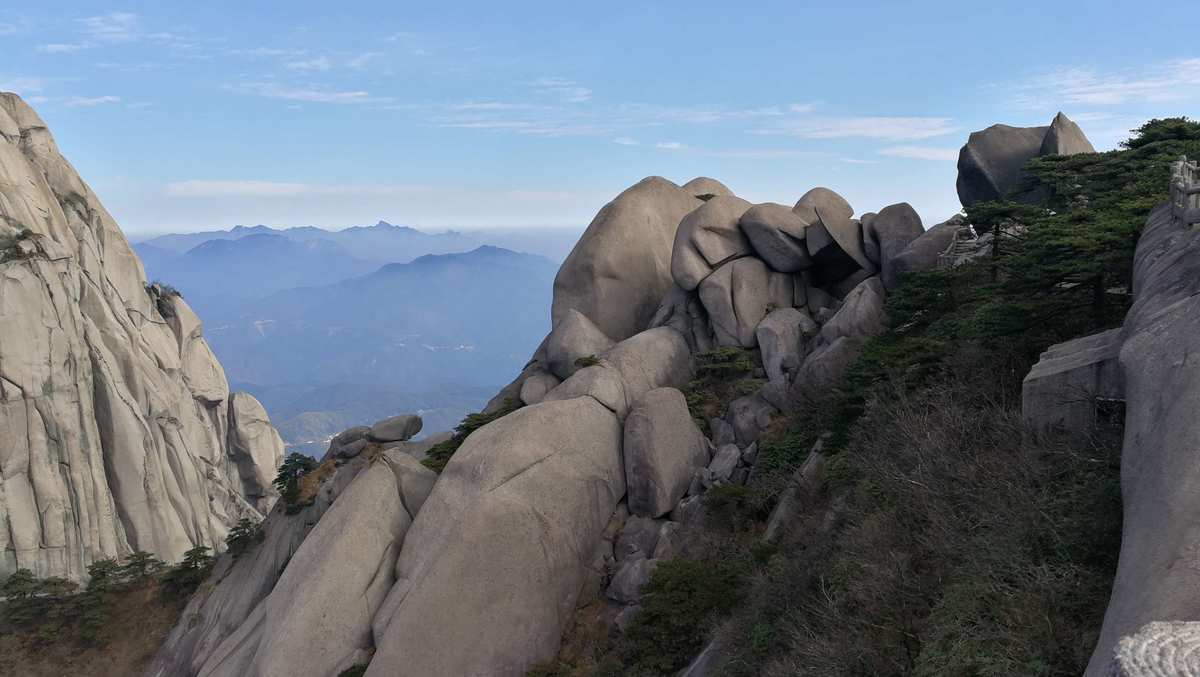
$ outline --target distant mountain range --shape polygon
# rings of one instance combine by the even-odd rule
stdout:
[[[431,234],[382,223],[376,226],[332,232],[314,228],[275,229],[260,227],[158,237],[135,246],[149,277],[177,287],[205,323],[205,335],[232,382],[260,398],[286,442],[311,453],[323,451],[322,439],[345,428],[404,411],[422,411],[428,433],[451,428],[464,414],[480,409],[490,395],[523,365],[549,327],[548,309],[557,263],[547,258],[487,245],[456,253],[424,253],[404,262],[380,263],[380,259],[409,245],[408,254],[470,241],[460,233]]]

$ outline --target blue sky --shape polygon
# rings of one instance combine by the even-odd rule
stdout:
[[[701,174],[716,177],[749,200],[791,202],[812,186],[824,185],[843,193],[860,213],[908,200],[931,225],[958,210],[954,187],[956,153],[970,131],[995,123],[1046,124],[1059,109],[1077,120],[1099,149],[1111,148],[1145,118],[1192,113],[1200,99],[1200,49],[1181,32],[1176,17],[1196,15],[1190,4],[1163,2],[1151,10],[1114,2],[892,3],[725,2],[546,3],[242,2],[21,3],[0,11],[0,88],[24,95],[46,119],[64,152],[129,233],[134,235],[245,224],[350,226],[382,220],[428,228],[585,225],[604,202],[644,175],[659,174],[680,182]]]

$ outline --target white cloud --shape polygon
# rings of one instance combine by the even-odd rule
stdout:
[[[882,155],[911,159],[938,161],[951,161],[956,160],[959,154],[959,149],[934,147],[914,146],[902,145],[883,148],[877,152]]]
[[[348,68],[355,69],[361,69],[365,67],[372,61],[383,55],[378,52],[364,52],[350,57],[346,59],[345,64]]]
[[[284,63],[284,67],[290,70],[305,72],[325,72],[330,70],[334,66],[329,58],[323,56],[309,59],[294,61]]]
[[[790,113],[805,114],[813,112],[817,107],[817,103],[794,103],[789,106]]]
[[[74,53],[91,48],[95,45],[88,43],[50,43],[36,46],[36,51],[43,53],[55,54]]]
[[[165,191],[168,197],[182,198],[287,197],[320,196],[382,196],[403,195],[429,191],[429,186],[394,184],[338,184],[298,183],[246,180],[188,180],[168,183]]]
[[[0,78],[0,91],[11,91],[19,94],[44,91],[45,81],[39,78],[25,77],[15,77],[17,78],[4,79]]]
[[[672,141],[670,142],[659,142],[655,144],[656,148],[668,150],[681,150],[686,147],[681,143]]]
[[[866,165],[879,164],[879,161],[875,160],[869,160],[853,158],[843,157],[845,158],[839,158],[839,161],[843,163],[849,164]]]
[[[331,90],[316,86],[292,86],[269,82],[259,82],[230,85],[224,88],[233,91],[268,98],[315,103],[354,104],[364,104],[382,100],[373,98],[368,92],[359,90],[347,91]]]
[[[106,14],[80,19],[81,32],[95,40],[113,43],[131,42],[136,40],[141,36],[140,19],[136,14],[125,12],[113,12]]]
[[[308,50],[300,49],[288,49],[264,47],[257,47],[253,48],[247,48],[229,49],[225,51],[227,55],[254,59],[283,57],[290,58],[297,58],[306,55]]]
[[[534,88],[541,93],[559,98],[568,103],[581,103],[591,100],[593,90],[580,86],[574,81],[558,77],[543,77],[531,83]]]
[[[1016,92],[1014,103],[1021,108],[1044,108],[1062,104],[1097,106],[1110,106],[1133,102],[1167,102],[1200,99],[1200,57],[1170,61],[1146,68],[1104,73],[1091,68],[1061,68],[1014,85]]]
[[[112,103],[118,103],[122,100],[120,96],[107,95],[95,97],[72,97],[65,100],[64,105],[68,107],[92,107]]]
[[[613,139],[613,143],[620,145],[627,146],[633,146],[640,145],[637,140],[626,136]]]
[[[958,130],[951,118],[935,117],[867,116],[863,117],[813,119],[798,120],[759,130],[760,133],[784,134],[809,139],[829,139],[862,138],[901,141],[925,139],[952,133]]]

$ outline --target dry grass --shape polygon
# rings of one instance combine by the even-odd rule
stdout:
[[[24,677],[53,677],[92,675],[108,677],[138,676],[142,674],[186,605],[186,599],[162,594],[157,583],[151,582],[106,594],[107,619],[95,645],[89,645],[74,638],[77,629],[69,624],[51,629],[39,624],[16,627],[0,621],[0,674]]]
[[[297,493],[294,504],[300,506],[311,505],[324,481],[335,471],[336,467],[334,459],[326,459],[311,471],[300,477],[297,484]]]

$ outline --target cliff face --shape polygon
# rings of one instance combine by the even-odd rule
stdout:
[[[111,216],[58,150],[42,119],[14,94],[0,93],[0,576],[25,567],[39,576],[85,577],[88,563],[142,549],[171,563],[196,544],[218,547],[230,526],[243,516],[261,517],[275,498],[270,482],[284,448],[259,405],[250,395],[230,396],[224,373],[202,336],[200,322],[181,297],[147,284],[142,267]]]

